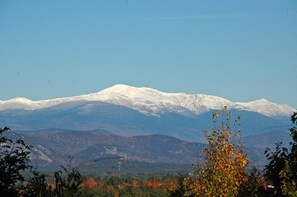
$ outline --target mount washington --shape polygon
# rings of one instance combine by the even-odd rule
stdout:
[[[294,109],[286,105],[277,104],[270,102],[266,99],[262,99],[247,103],[239,102],[232,102],[221,97],[198,94],[191,95],[182,93],[166,93],[150,88],[140,88],[123,85],[116,85],[96,93],[79,96],[53,99],[50,100],[34,101],[24,98],[16,98],[5,101],[0,101],[0,110],[18,109],[29,110],[40,110],[63,104],[65,104],[91,101],[104,102],[111,104],[127,107],[138,111],[141,113],[149,115],[154,115],[158,116],[166,112],[172,112],[184,115],[198,115],[213,110],[219,110],[223,108],[223,106],[227,106],[232,109],[242,110],[260,113],[260,114],[271,117],[276,116],[286,116],[291,115]],[[86,110],[87,112],[89,107],[91,109],[93,107],[87,104]]]
[[[24,98],[16,98],[0,102],[0,127],[6,126],[12,129],[12,137],[22,137],[33,146],[32,158],[38,160],[39,164],[57,164],[70,155],[75,155],[80,162],[94,160],[101,161],[102,157],[117,158],[124,158],[132,160],[150,162],[193,163],[193,154],[197,155],[204,145],[204,130],[210,130],[213,126],[212,116],[213,112],[220,111],[226,106],[231,110],[235,117],[240,116],[240,122],[237,129],[241,132],[249,157],[256,162],[263,160],[265,147],[273,147],[275,143],[281,141],[288,145],[290,138],[288,130],[291,126],[290,115],[296,110],[289,106],[273,103],[265,99],[258,100],[246,103],[240,102],[233,102],[219,97],[200,94],[166,93],[149,88],[141,88],[124,85],[115,85],[97,93],[65,98],[38,101],[34,101]]]
[[[241,116],[240,130],[242,131],[243,136],[258,134],[268,129],[277,128],[275,129],[288,128],[290,124],[288,117],[295,111],[289,106],[270,102],[266,99],[262,99],[246,103],[240,102],[232,102],[221,97],[198,94],[191,95],[182,93],[165,93],[149,88],[141,88],[124,85],[116,85],[96,93],[72,97],[60,98],[48,100],[34,101],[24,98],[16,98],[4,101],[0,101],[0,121],[2,125],[8,126],[14,130],[21,131],[39,130],[51,128],[56,128],[76,130],[92,130],[101,129],[109,131],[119,135],[130,136],[152,134],[163,134],[191,141],[203,141],[203,130],[211,129],[213,124],[211,119],[213,111],[222,110],[225,105],[236,114]]]

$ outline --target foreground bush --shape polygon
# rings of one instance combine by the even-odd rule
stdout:
[[[264,171],[264,175],[266,179],[271,186],[270,193],[271,196],[297,196],[297,128],[294,126],[297,125],[297,114],[296,112],[291,116],[291,120],[294,125],[290,130],[292,138],[291,146],[291,150],[285,147],[283,147],[281,142],[276,144],[275,151],[271,151],[268,147],[265,151],[266,156],[269,162],[265,167]]]
[[[23,173],[27,169],[31,167],[29,164],[30,147],[24,143],[23,139],[19,139],[14,141],[6,136],[6,131],[7,133],[10,129],[6,127],[4,129],[0,128],[0,196],[7,196],[11,197],[19,195],[19,191],[23,189],[23,183],[25,179]]]
[[[247,165],[247,160],[246,155],[243,150],[243,143],[239,140],[234,144],[236,139],[240,136],[240,132],[236,129],[240,116],[233,120],[232,113],[227,110],[226,106],[221,113],[214,113],[213,116],[214,126],[211,131],[205,131],[205,136],[209,146],[203,150],[205,158],[203,158],[203,163],[198,163],[194,172],[189,176],[189,190],[187,193],[188,196],[227,196],[225,197],[235,196],[239,194],[240,189],[246,178],[245,169]]]

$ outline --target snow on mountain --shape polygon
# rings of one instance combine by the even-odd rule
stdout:
[[[35,159],[40,160],[47,163],[48,164],[54,163],[53,162],[53,160],[48,156],[47,155],[47,154],[51,155],[51,153],[48,149],[41,145],[37,145],[36,147],[33,147],[32,152],[30,154],[31,159]]]
[[[168,111],[182,113],[193,113],[198,114],[209,110],[210,109],[222,109],[222,106],[227,105],[231,105],[231,102],[225,99],[218,97],[199,94],[193,95],[189,95],[182,93],[165,93],[149,88],[140,88],[132,87],[124,85],[117,85],[99,92],[97,96],[103,101],[110,103],[121,105],[137,110],[144,113],[154,114],[156,115],[164,111]]]
[[[37,105],[34,102],[26,98],[22,98],[18,97],[19,98],[9,99],[11,100],[1,101],[0,99],[0,110],[15,109],[33,109],[33,105]]]
[[[262,99],[254,101],[245,103],[239,102],[235,103],[237,106],[234,108],[238,108],[242,110],[245,110],[257,112],[263,114],[267,116],[285,116],[292,115],[295,110],[287,105],[273,103],[265,99]]]
[[[221,97],[199,94],[169,93],[165,93],[154,89],[142,87],[133,87],[120,84],[103,90],[97,93],[90,94],[72,97],[59,98],[55,99],[38,101],[34,101],[24,98],[17,98],[4,101],[0,101],[0,110],[15,109],[33,110],[46,108],[60,104],[71,102],[86,101],[100,101],[109,103],[128,107],[137,110],[142,113],[153,115],[159,115],[163,112],[167,111],[185,114],[198,114],[212,110],[217,110],[221,109],[225,106],[236,109],[257,112],[267,116],[288,116],[293,113],[294,109],[286,105],[276,104],[266,100],[267,99],[262,99],[246,103],[240,102],[232,102]]]

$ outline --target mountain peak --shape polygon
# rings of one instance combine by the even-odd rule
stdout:
[[[136,87],[123,84],[118,84],[111,87],[105,89],[99,92],[100,93],[112,93],[129,94],[139,94],[149,92],[155,92],[162,93],[159,91],[151,88],[143,87]]]
[[[263,114],[267,116],[288,116],[293,113],[294,109],[286,105],[282,105],[271,102],[265,99],[262,99],[246,103],[240,102],[232,102],[226,99],[220,97],[208,95],[200,94],[170,93],[161,92],[161,91],[145,87],[135,87],[122,84],[118,84],[103,90],[97,93],[90,94],[72,97],[59,98],[55,99],[38,101],[34,101],[24,98],[17,98],[4,101],[0,101],[0,110],[15,109],[33,110],[46,108],[60,104],[72,102],[91,101],[98,101],[127,107],[138,111],[145,114],[160,116],[164,112],[173,112],[183,114],[199,114],[204,112],[223,109],[224,106],[228,106],[231,109],[237,109],[251,111]]]
[[[270,101],[264,98],[259,99],[251,102],[256,103],[272,103]]]
[[[13,109],[30,109],[30,107],[33,103],[34,102],[26,98],[21,97],[17,97],[17,98],[10,99],[5,101],[0,101],[0,110]]]
[[[235,103],[243,109],[256,112],[263,114],[267,116],[279,116],[277,115],[286,116],[290,115],[293,113],[294,109],[287,105],[279,104],[274,103],[264,98],[261,99],[245,103],[239,102]]]
[[[115,91],[113,92],[122,91],[128,89],[136,88],[125,84],[117,84],[115,85],[114,85],[103,90],[101,91]]]
[[[8,100],[10,102],[17,102],[27,104],[31,104],[32,102],[32,100],[22,97],[18,97]]]

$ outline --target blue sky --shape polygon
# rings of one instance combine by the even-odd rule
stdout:
[[[56,0],[49,1],[35,0],[18,1],[0,0],[0,100],[16,97],[26,97],[33,100],[70,96],[96,92],[110,86],[120,83],[135,86],[145,86],[169,92],[202,93],[220,96],[235,101],[250,101],[263,98],[279,103],[287,104],[297,108],[297,1],[279,0],[154,0],[113,0],[76,1]]]

